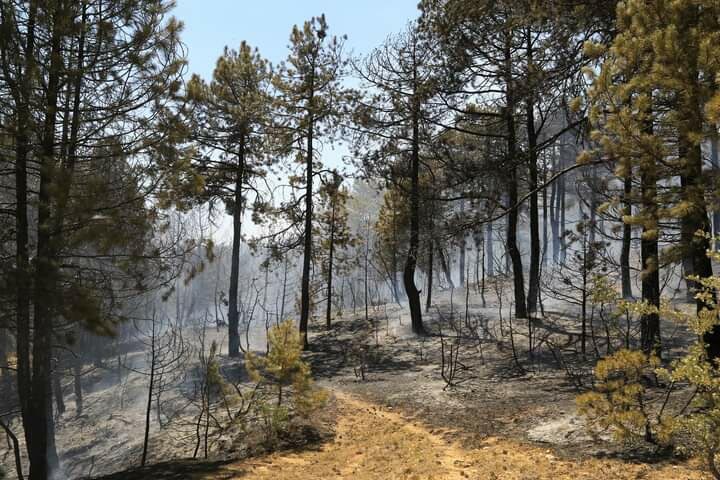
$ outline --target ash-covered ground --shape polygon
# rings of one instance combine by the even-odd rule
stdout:
[[[318,384],[332,392],[342,392],[387,407],[442,431],[443,435],[471,449],[494,437],[550,448],[554,455],[567,459],[625,456],[628,460],[663,464],[680,460],[643,448],[625,450],[608,441],[608,436],[591,437],[583,419],[576,412],[575,397],[592,385],[592,368],[598,357],[607,353],[606,330],[596,311],[587,329],[586,353],[581,354],[579,310],[565,302],[546,298],[543,303],[544,317],[528,320],[513,319],[509,283],[486,286],[485,303],[473,286],[469,292],[461,288],[436,292],[432,307],[424,314],[427,336],[412,335],[406,305],[391,304],[369,306],[366,317],[364,307],[342,311],[328,330],[319,318],[311,325],[310,348],[306,355]],[[128,351],[121,361],[108,360],[84,376],[84,412],[76,416],[72,393],[65,396],[67,411],[57,419],[56,439],[64,478],[98,477],[137,467],[141,457],[147,401],[147,376],[140,373],[148,355],[140,350]],[[190,401],[193,382],[192,365],[187,366],[185,375],[170,382],[159,404],[152,407],[148,464],[181,460],[195,456],[197,406]],[[228,432],[211,446],[209,461],[227,462],[263,452],[249,445],[256,437],[238,431]],[[206,343],[215,339],[223,352],[220,361],[224,374],[242,383],[242,359],[228,359],[224,354],[225,332],[208,329]],[[692,339],[682,325],[663,324],[666,360]],[[251,345],[262,352],[264,325],[251,326]],[[1,444],[0,460],[12,476],[14,459],[6,443]],[[680,390],[671,401],[683,402],[684,393]],[[660,400],[664,390],[659,387],[652,395]],[[63,378],[69,392],[72,378]],[[631,324],[626,334],[636,335]],[[529,350],[529,333],[534,347]]]

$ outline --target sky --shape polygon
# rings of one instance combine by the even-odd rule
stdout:
[[[217,59],[222,53],[225,46],[237,49],[243,39],[256,48],[274,65],[285,59],[288,51],[289,37],[293,25],[300,25],[314,16],[325,14],[331,35],[346,35],[345,52],[357,57],[367,54],[380,45],[388,36],[402,31],[410,21],[418,17],[417,0],[176,0],[177,5],[172,14],[185,24],[182,37],[188,51],[188,74],[196,73],[206,79],[210,79]],[[347,146],[339,145],[323,151],[323,163],[337,168],[348,151]],[[219,218],[219,228],[213,235],[216,241],[228,243],[231,239],[232,225],[231,218]],[[254,226],[248,224],[249,215],[245,216],[243,231],[252,235],[258,233]]]
[[[301,25],[304,21],[324,13],[332,35],[347,35],[346,48],[358,55],[366,54],[385,40],[387,36],[400,31],[418,15],[417,0],[176,0],[177,6],[173,13],[185,26],[182,37],[188,48],[189,72],[197,73],[207,79],[211,76],[216,60],[226,45],[236,50],[242,40],[246,40],[251,46],[259,48],[261,54],[275,64],[285,59],[291,30],[294,24]]]

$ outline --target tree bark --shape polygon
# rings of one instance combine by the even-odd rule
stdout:
[[[426,312],[429,312],[431,305],[432,300],[433,272],[434,256],[433,251],[434,243],[431,237],[428,240],[428,259],[427,282],[426,304],[425,308]]]
[[[326,328],[331,328],[332,291],[333,273],[333,263],[335,232],[336,200],[334,197],[330,199],[332,203],[331,208],[331,227],[329,241],[328,273],[327,282],[327,298],[326,321]]]
[[[543,214],[542,237],[541,263],[544,268],[547,264],[548,256],[547,254],[548,250],[548,190],[546,185],[546,187],[542,189],[542,199],[543,207],[542,205]],[[546,162],[543,169],[543,184],[547,185],[548,171]]]
[[[313,189],[313,147],[314,121],[312,109],[314,87],[311,85],[310,89],[311,93],[308,102],[309,109],[308,118],[307,146],[305,164],[306,162],[304,229],[304,241],[303,262],[301,284],[301,307],[299,328],[304,350],[308,348],[308,334],[307,334],[310,312],[310,272],[312,253],[312,237],[313,203],[312,199]]]
[[[467,280],[465,275],[466,255],[466,239],[464,234],[460,241],[459,264],[458,262],[459,274],[459,285],[461,288],[465,286]]]
[[[534,117],[534,104],[532,100],[527,100],[527,105],[526,120],[527,124],[528,146],[529,186],[531,191],[529,208],[530,220],[530,254],[529,283],[527,301],[528,306],[527,311],[532,316],[537,310],[540,282],[539,278],[540,272],[540,249],[538,199],[537,187],[538,183],[538,176],[536,146],[536,137]]]
[[[62,27],[64,23],[61,17],[61,5],[57,5],[53,15],[53,29],[51,38],[50,57],[51,58],[46,91],[45,116],[41,135],[40,172],[38,199],[36,268],[35,274],[31,394],[29,405],[31,417],[29,424],[31,443],[27,445],[30,462],[30,471],[29,476],[31,480],[46,480],[57,466],[57,454],[54,450],[54,441],[50,438],[54,433],[52,413],[51,363],[53,315],[55,305],[57,268],[54,261],[53,222],[51,205],[55,165],[55,131],[58,109],[58,96],[60,84]]]
[[[285,321],[285,310],[287,287],[287,279],[288,265],[287,254],[284,259],[283,266],[283,282],[281,298],[280,321]]]
[[[76,416],[81,416],[83,412],[83,404],[82,379],[82,361],[80,357],[74,359],[73,368],[73,382],[75,399],[76,409]]]
[[[419,170],[420,166],[419,151],[419,107],[415,105],[412,112],[412,144],[410,160],[410,177],[411,182],[410,203],[410,227],[409,246],[403,273],[403,280],[410,311],[412,331],[417,334],[424,334],[424,330],[419,292],[414,279],[418,256],[420,227],[419,212],[420,195],[419,188]]]
[[[567,252],[566,237],[565,233],[566,231],[566,194],[567,190],[566,185],[567,180],[564,174],[559,180],[559,258],[560,264],[565,264]]]
[[[59,416],[65,413],[66,407],[64,402],[62,386],[61,379],[60,362],[56,360],[55,365],[52,372],[53,392],[55,400],[57,413]]]
[[[632,226],[629,222],[623,221],[622,249],[620,258],[622,294],[623,298],[628,299],[633,298],[631,279],[630,258],[632,235]],[[623,215],[629,217],[632,213],[632,205],[631,201],[632,187],[632,175],[628,172],[624,180],[623,202],[624,204]]]
[[[437,249],[440,262],[446,281],[451,289],[455,287],[448,264],[445,253],[439,243]]]
[[[462,232],[461,237],[459,243],[460,250],[459,255],[459,285],[461,288],[465,286],[466,281],[465,274],[466,252],[466,237],[465,232]],[[461,200],[460,205],[460,212],[462,216],[464,213],[465,208],[464,200]]]
[[[487,260],[487,265],[486,272],[487,276],[492,277],[495,275],[494,267],[495,268],[494,262],[495,260],[494,255],[494,251],[493,226],[492,222],[487,222],[485,229],[485,247],[484,255]]]
[[[153,394],[155,377],[156,357],[155,343],[156,339],[156,330],[155,317],[153,314],[152,325],[152,330],[150,360],[150,369],[148,390],[145,414],[145,422],[144,429],[143,448],[141,460],[141,466],[145,466],[147,459],[149,439],[149,434],[151,419],[151,415]]]
[[[530,222],[530,254],[529,281],[527,301],[527,311],[529,315],[536,314],[540,287],[540,248],[538,194],[537,190],[538,182],[537,135],[535,123],[535,102],[531,85],[526,100],[526,131],[528,139],[528,149],[527,156],[529,176],[530,202],[529,208]],[[533,67],[533,49],[531,32],[527,29],[526,34],[527,68],[529,73]],[[528,81],[532,84],[535,80],[529,77]]]
[[[23,70],[18,81],[19,86],[14,96],[17,112],[15,143],[15,200],[16,204],[15,223],[16,251],[15,255],[16,269],[16,288],[15,295],[17,375],[18,393],[26,445],[28,447],[34,444],[31,425],[32,412],[31,403],[31,374],[30,337],[30,292],[29,235],[27,166],[30,149],[30,132],[31,128],[30,99],[33,83],[31,73],[33,69],[35,50],[35,27],[38,7],[36,1],[30,0],[24,51],[25,60]],[[9,14],[4,10],[8,5],[3,3],[3,18]],[[8,29],[10,25],[7,21],[5,25]]]
[[[554,265],[558,265],[560,256],[559,225],[559,211],[558,206],[560,178],[552,183],[551,190],[549,211],[551,235],[552,239],[552,260]],[[555,171],[557,164],[557,159],[553,158],[553,165]]]
[[[365,319],[367,323],[369,320],[369,313],[368,309],[369,305],[369,280],[368,276],[369,272],[369,251],[370,229],[369,216],[366,221],[367,222],[366,229],[365,247],[364,258],[364,297]]]
[[[694,137],[704,131],[705,123],[705,113],[703,109],[702,92],[703,87],[698,64],[699,47],[692,39],[696,38],[688,30],[698,22],[702,13],[697,5],[693,5],[692,11],[682,23],[683,29],[679,32],[683,51],[687,53],[685,57],[687,63],[681,74],[685,75],[682,95],[678,95],[679,103],[678,110],[683,121],[679,122],[678,149],[682,163],[681,182],[683,199],[689,207],[685,215],[681,218],[681,240],[684,257],[689,259],[692,266],[692,274],[702,279],[713,276],[712,262],[707,253],[711,246],[708,237],[711,233],[702,174],[703,158],[701,144]],[[720,325],[714,325],[703,337],[708,358],[714,360],[720,358]],[[696,298],[696,308],[698,313],[707,309],[711,310],[717,293],[712,291],[713,301],[707,302],[701,298]],[[691,288],[701,290],[702,285],[692,282]]]
[[[658,259],[657,214],[655,201],[656,181],[653,175],[646,173],[642,178],[643,201],[646,214],[653,218],[654,225],[644,225],[641,246],[641,254],[643,267],[642,278],[642,299],[652,306],[659,308],[660,302],[660,289]],[[641,348],[647,354],[659,352],[660,344],[660,335],[659,316],[657,312],[642,314],[641,321]]]
[[[554,255],[557,255],[556,263],[561,265],[565,263],[566,253],[566,238],[565,234],[566,226],[566,175],[562,175],[556,182],[555,203],[555,219],[553,232],[555,244],[554,247]],[[568,158],[570,157],[569,148],[570,135],[566,133],[561,136],[560,154],[558,161],[558,170],[561,171],[568,165]]]
[[[242,188],[244,180],[245,162],[245,135],[241,133],[238,155],[238,163],[237,167],[234,191],[233,224],[233,232],[231,256],[231,269],[229,290],[228,297],[228,353],[230,357],[239,357],[240,351],[239,319],[238,302],[239,276],[240,250],[243,204],[242,203]]]
[[[641,199],[644,219],[641,246],[641,255],[643,270],[641,276],[642,298],[648,305],[659,309],[660,301],[658,230],[657,175],[655,159],[646,160],[640,164],[641,187]],[[660,332],[659,313],[656,311],[643,314],[641,318],[641,350],[647,354],[659,354],[661,346],[660,341]],[[653,126],[650,124],[647,129],[651,134]]]
[[[505,114],[507,145],[508,194],[507,239],[507,251],[512,263],[514,290],[515,314],[517,318],[527,318],[526,300],[524,282],[524,276],[521,255],[517,243],[517,228],[519,215],[517,206],[518,198],[517,161],[517,142],[516,137],[515,114],[514,81],[511,66],[512,59],[508,37],[505,46],[505,53],[506,97]]]

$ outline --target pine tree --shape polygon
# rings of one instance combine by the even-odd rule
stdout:
[[[318,230],[316,235],[320,240],[319,248],[315,248],[317,257],[326,257],[321,262],[326,288],[326,327],[331,328],[333,289],[333,280],[343,266],[347,267],[350,259],[343,257],[343,251],[354,244],[354,238],[348,226],[348,217],[347,202],[350,194],[342,185],[343,177],[336,171],[332,171],[320,189],[320,209],[317,220]]]
[[[322,171],[316,142],[320,139],[331,140],[338,128],[339,122],[348,98],[348,92],[340,84],[346,62],[342,55],[343,40],[329,34],[326,18],[322,15],[308,21],[301,27],[295,26],[290,36],[290,52],[286,61],[281,64],[273,80],[277,93],[275,114],[280,148],[302,166],[299,172],[291,176],[293,187],[292,198],[279,209],[292,225],[301,224],[303,255],[299,328],[304,347],[308,346],[307,333],[310,314],[311,300],[310,282],[313,242],[315,179]],[[299,207],[302,212],[298,217],[296,210]]]
[[[277,399],[276,404],[278,408],[283,407],[283,402],[288,403],[294,407],[296,413],[305,416],[324,403],[325,395],[323,391],[316,388],[312,379],[309,365],[302,358],[302,339],[295,329],[294,322],[289,320],[272,327],[268,334],[269,351],[267,357],[261,357],[248,353],[246,357],[246,362],[251,378],[255,381],[269,386],[275,390]]]
[[[183,60],[179,53],[179,24],[165,17],[171,3],[158,1],[78,2],[60,0],[48,2],[2,2],[1,65],[3,88],[12,100],[7,112],[11,120],[3,126],[14,142],[16,246],[12,285],[15,298],[16,336],[18,360],[17,378],[25,437],[30,460],[30,479],[46,479],[58,465],[54,444],[51,379],[53,337],[72,327],[66,323],[80,322],[84,328],[109,334],[117,317],[112,291],[125,298],[139,285],[146,285],[147,269],[140,265],[155,254],[149,240],[158,215],[144,202],[154,194],[159,164],[145,159],[160,155],[169,135],[159,123],[165,109],[179,88]]]
[[[194,166],[205,182],[201,198],[211,201],[222,201],[233,220],[233,229],[230,280],[228,302],[229,356],[237,357],[240,353],[238,298],[238,290],[242,218],[249,194],[255,196],[255,203],[259,202],[257,181],[265,176],[268,166],[270,115],[272,98],[269,91],[271,76],[268,62],[243,41],[237,51],[226,48],[223,55],[218,59],[211,83],[207,84],[195,75],[188,84],[188,94],[193,106],[193,117],[198,128],[193,136],[199,147]]]
[[[647,352],[658,350],[660,334],[658,312],[660,301],[659,269],[661,264],[658,243],[661,237],[660,222],[664,219],[679,224],[680,242],[676,247],[665,252],[670,260],[681,260],[696,278],[712,276],[712,267],[706,253],[710,246],[708,237],[710,233],[705,196],[705,186],[702,182],[702,144],[710,118],[711,100],[717,89],[714,79],[718,71],[718,54],[708,45],[718,34],[718,5],[714,2],[662,1],[651,2],[629,1],[618,5],[618,33],[608,50],[600,72],[590,93],[593,104],[591,119],[596,127],[593,137],[599,143],[601,152],[617,164],[617,176],[624,179],[633,178],[640,185],[635,197],[639,212],[625,217],[625,222],[642,225],[642,299],[655,308],[641,319],[642,347]],[[708,354],[713,358],[720,356],[720,328],[707,333]],[[698,312],[707,307],[701,296],[696,301]]]
[[[433,126],[430,120],[432,115],[431,100],[434,94],[435,82],[430,64],[432,53],[428,42],[423,38],[416,25],[410,25],[405,32],[388,40],[383,46],[375,50],[357,70],[368,90],[380,92],[360,101],[355,120],[360,130],[356,149],[365,148],[367,153],[362,156],[363,167],[367,172],[401,188],[407,207],[409,218],[409,238],[403,273],[403,282],[410,309],[412,329],[416,333],[424,333],[420,300],[420,292],[415,283],[415,274],[419,259],[421,230],[421,191],[420,180],[423,173],[424,147],[428,142]]]

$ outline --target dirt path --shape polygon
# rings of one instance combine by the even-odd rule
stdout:
[[[338,479],[342,478],[363,480],[416,479],[512,479],[519,480],[542,479],[655,479],[659,480],[706,479],[699,471],[680,466],[666,465],[659,467],[608,460],[589,459],[578,462],[559,460],[547,450],[500,439],[487,439],[479,449],[466,449],[458,443],[449,443],[438,430],[433,430],[405,418],[392,410],[369,403],[344,393],[336,393],[339,411],[335,438],[317,449],[297,452],[282,452],[242,462],[228,468],[229,478],[252,480]]]

